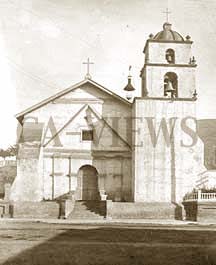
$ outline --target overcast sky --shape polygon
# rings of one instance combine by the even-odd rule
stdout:
[[[14,114],[43,99],[84,79],[86,68],[82,63],[89,57],[95,63],[91,68],[91,75],[95,81],[123,96],[122,88],[126,85],[129,65],[132,65],[133,84],[139,94],[141,86],[139,74],[144,62],[143,48],[150,32],[155,34],[162,29],[162,25],[166,21],[164,12],[167,7],[171,10],[170,21],[173,25],[173,29],[185,36],[189,34],[194,42],[193,47],[193,52],[198,64],[197,77],[197,88],[199,96],[198,109],[198,117],[203,118],[215,118],[216,106],[216,91],[215,87],[216,79],[216,0],[210,0],[116,0],[0,0],[0,89],[0,118],[1,122],[0,141],[0,147],[15,142],[16,121],[13,117]]]

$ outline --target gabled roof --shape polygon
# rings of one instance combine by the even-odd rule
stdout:
[[[129,102],[125,99],[108,89],[94,81],[90,79],[86,79],[82,81],[60,92],[38,103],[15,115],[16,118],[18,119],[26,114],[27,114],[45,105],[62,96],[70,92],[83,85],[88,83],[91,84],[96,87],[102,91],[106,93],[127,105],[131,106],[131,103]]]
[[[106,120],[92,107],[87,104],[85,104],[79,109],[75,115],[68,120],[47,142],[43,144],[43,147],[45,147],[58,135],[79,115],[83,110],[88,109],[93,113],[98,120],[103,121],[106,126],[125,144],[131,149],[131,147],[129,143],[123,138],[122,137]]]

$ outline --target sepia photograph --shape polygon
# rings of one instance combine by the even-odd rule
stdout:
[[[216,0],[14,0],[0,0],[0,221],[0,265],[212,265],[216,265],[216,50]]]

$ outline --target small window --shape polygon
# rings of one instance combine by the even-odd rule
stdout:
[[[93,141],[93,130],[82,130],[82,141]]]

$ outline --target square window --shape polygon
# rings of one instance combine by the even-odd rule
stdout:
[[[82,141],[93,141],[93,130],[82,130]]]

